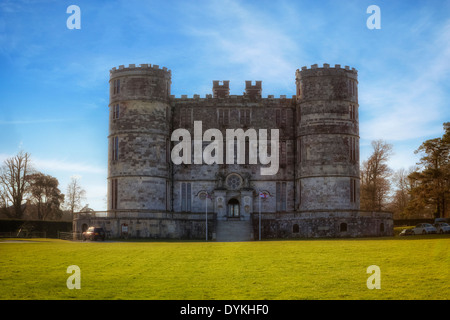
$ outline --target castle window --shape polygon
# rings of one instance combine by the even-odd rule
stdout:
[[[171,199],[170,194],[171,196],[170,187],[170,182],[168,181],[166,181],[166,210],[169,211],[170,209],[170,197]]]
[[[347,223],[341,223],[340,226],[340,232],[347,232]]]
[[[292,165],[294,162],[295,155],[293,151],[293,146],[294,142],[292,141],[286,141],[286,160],[288,165]]]
[[[180,113],[180,127],[185,128],[189,128],[192,122],[192,108],[181,108]]]
[[[250,164],[250,142],[247,138],[245,141],[245,164]]]
[[[228,125],[229,123],[230,114],[230,110],[228,109],[218,109],[217,114],[218,119],[218,123],[224,125]]]
[[[301,163],[302,161],[302,152],[301,147],[302,149],[301,137],[297,139],[297,163]]]
[[[276,185],[276,205],[277,211],[286,211],[287,198],[286,195],[286,182],[277,182]]]
[[[287,111],[284,109],[276,109],[276,125],[279,127],[283,127],[286,125]]]
[[[384,223],[381,223],[380,226],[380,233],[383,233],[384,231]]]
[[[244,125],[249,125],[251,122],[251,110],[247,109],[241,109],[239,113],[240,117],[240,123]]]
[[[111,209],[113,210],[117,209],[118,188],[118,180],[116,179],[112,179],[111,182]]]
[[[120,93],[120,79],[116,79],[115,81],[114,79],[114,86],[113,93],[116,94]]]
[[[356,180],[354,179],[350,179],[350,201],[351,203],[355,203],[356,201]]]
[[[166,139],[166,163],[169,164],[170,164],[171,158],[171,143],[169,139]]]
[[[358,156],[357,158],[358,153],[357,148],[357,141],[355,137],[350,137],[349,140],[349,159],[351,163],[354,163],[358,161]]]
[[[112,138],[112,160],[115,161],[119,160],[119,140],[118,136],[116,136]]]
[[[299,233],[299,225],[298,224],[294,224],[293,227],[293,233]]]
[[[286,166],[287,162],[286,142],[287,141],[281,141],[280,144],[280,165],[282,166]]]
[[[181,211],[187,211],[187,212],[191,211],[191,183],[182,183],[181,186],[181,199],[182,197],[181,206]]]
[[[356,115],[356,106],[354,105],[349,105],[349,115],[351,120],[356,120],[357,116]]]
[[[230,174],[227,178],[226,180],[226,184],[229,189],[232,190],[237,190],[241,187],[242,183],[242,178],[237,174]]]
[[[120,108],[119,104],[115,104],[117,105],[113,105],[113,118],[114,120],[119,118],[120,114]]]

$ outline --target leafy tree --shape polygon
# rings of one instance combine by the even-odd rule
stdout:
[[[30,199],[36,207],[37,211],[37,218],[41,220],[52,219],[59,219],[62,215],[62,211],[59,207],[64,200],[64,194],[62,194],[58,187],[59,183],[57,178],[39,172],[29,175],[27,178],[30,185],[29,189]]]
[[[408,176],[414,181],[415,185],[411,192],[414,199],[411,204],[410,209],[420,210],[429,206],[433,207],[433,211],[434,217],[444,217],[450,210],[449,206],[450,198],[450,128],[449,123],[444,123],[445,132],[442,138],[438,138],[427,140],[414,152],[424,154],[418,164],[420,168]]]

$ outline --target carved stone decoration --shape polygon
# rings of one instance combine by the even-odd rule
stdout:
[[[223,207],[224,199],[221,197],[220,196],[217,200],[217,202],[218,208],[222,208]]]
[[[244,189],[248,189],[252,188],[250,186],[250,182],[251,174],[247,172],[243,176],[243,187]]]
[[[218,172],[218,174],[217,172],[215,176],[216,178],[216,189],[224,189],[224,187],[225,175],[222,173]]]
[[[233,190],[237,190],[241,188],[242,184],[242,178],[237,174],[234,173],[229,175],[228,176],[226,180],[226,185],[228,189]]]

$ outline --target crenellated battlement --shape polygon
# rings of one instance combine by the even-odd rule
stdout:
[[[125,65],[120,65],[116,68],[117,67],[113,67],[110,71],[110,76],[112,77],[116,75],[116,74],[131,73],[143,73],[141,72],[148,73],[150,72],[155,73],[157,72],[162,73],[167,73],[170,77],[171,73],[171,70],[170,70],[165,67],[160,68],[160,66],[158,65],[144,64],[135,65],[137,64],[129,64],[127,68]]]
[[[172,100],[200,100],[217,99],[226,100],[224,99],[231,100],[250,100],[249,96],[247,95],[229,95],[225,97],[214,97],[213,94],[207,94],[203,97],[198,94],[193,94],[192,96],[184,95],[184,94],[180,96],[171,95],[170,98]],[[269,95],[266,97],[262,97],[259,99],[264,100],[287,100],[291,99],[295,100],[297,97],[293,94],[292,97],[288,97],[285,95],[281,95],[277,97],[274,96],[276,95]]]
[[[354,76],[357,76],[358,71],[354,68],[350,68],[349,66],[345,66],[343,67],[339,64],[335,64],[335,66],[331,68],[330,64],[324,63],[322,67],[319,67],[318,64],[311,65],[311,66],[308,70],[308,66],[304,66],[300,69],[302,70],[298,69],[296,71],[296,78],[300,77],[300,74],[308,74],[316,72],[321,72],[325,71],[334,72],[332,71],[341,72],[345,72],[356,75]]]

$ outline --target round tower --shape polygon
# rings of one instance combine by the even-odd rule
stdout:
[[[325,63],[321,68],[314,64],[310,69],[304,67],[296,72],[297,99],[297,161],[296,166],[297,208],[301,211],[359,210],[359,141],[357,75],[357,71],[348,67],[342,68],[336,64],[334,68]]]
[[[128,67],[120,66],[110,71],[109,135],[108,176],[108,215],[112,217],[118,217],[122,214],[144,217],[145,213],[170,211],[171,188],[170,151],[171,108],[169,100],[170,96],[171,72],[165,68],[160,69],[158,65],[142,64],[138,67],[131,63]]]

